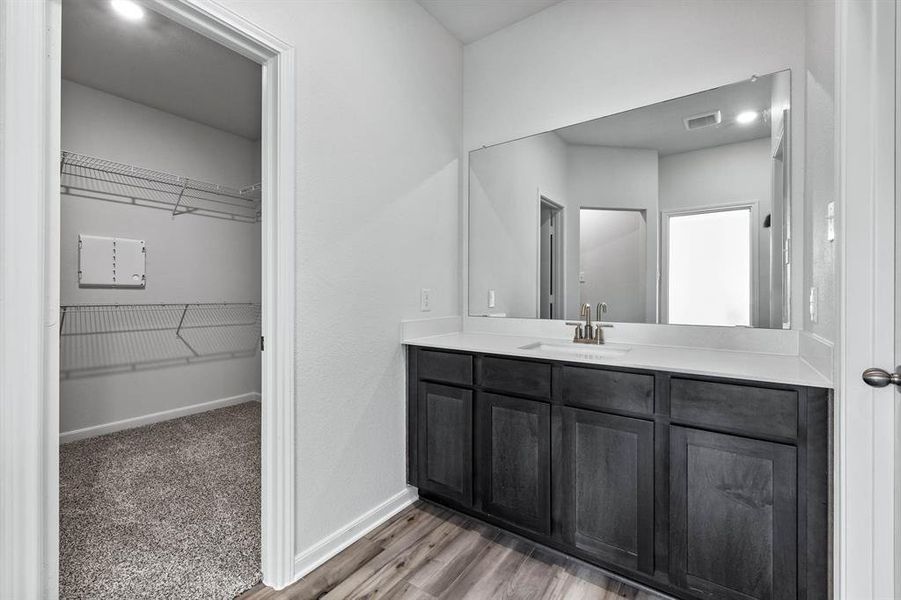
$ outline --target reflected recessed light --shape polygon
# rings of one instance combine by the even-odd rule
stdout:
[[[740,124],[749,124],[757,120],[759,114],[755,111],[745,111],[738,114],[736,118],[736,122]]]
[[[138,4],[130,0],[111,0],[111,6],[120,16],[126,19],[134,21],[141,20],[144,16],[144,9]]]

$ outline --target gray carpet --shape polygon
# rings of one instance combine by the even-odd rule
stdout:
[[[260,403],[252,402],[60,446],[60,590],[62,599],[229,599],[260,582]]]

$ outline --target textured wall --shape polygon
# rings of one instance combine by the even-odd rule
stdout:
[[[470,183],[469,187],[471,244],[469,304],[471,314],[502,313],[509,317],[534,318],[538,316],[538,268],[539,194],[564,208],[565,223],[563,234],[568,246],[563,253],[566,263],[578,262],[578,220],[567,219],[573,208],[567,198],[566,145],[556,133],[547,133],[476,151],[470,155]],[[496,307],[488,308],[488,292],[495,289]],[[577,290],[575,298],[566,295],[567,304],[578,301]],[[575,247],[568,243],[570,239],[575,240]],[[568,227],[575,222],[575,231]]]
[[[805,81],[808,105],[805,132],[808,140],[806,156],[804,225],[809,234],[804,250],[804,290],[802,301],[805,307],[804,329],[830,341],[838,342],[836,262],[836,244],[827,240],[826,204],[835,200],[836,177],[835,162],[835,102],[834,98],[835,8],[831,3],[807,2],[807,19],[808,33],[806,43],[807,67]],[[818,289],[818,322],[812,322],[806,309],[811,285]]]
[[[289,3],[229,0],[223,4],[296,47],[297,57],[298,228],[297,387],[297,548],[304,550],[405,489],[405,402],[403,356],[399,338],[399,321],[408,317],[459,315],[459,178],[462,60],[461,45],[416,2],[312,1]],[[433,309],[428,314],[418,312],[421,287],[433,289]]]

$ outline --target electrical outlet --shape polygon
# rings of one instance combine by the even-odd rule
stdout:
[[[421,288],[421,298],[420,309],[422,312],[426,312],[431,311],[432,305],[432,290],[428,288]]]
[[[809,315],[811,323],[818,323],[818,291],[816,287],[811,287],[809,295]]]
[[[488,292],[488,307],[491,308],[495,308],[496,304],[496,294],[494,289],[490,289]]]

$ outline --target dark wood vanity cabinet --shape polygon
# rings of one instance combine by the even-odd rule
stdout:
[[[562,406],[560,410],[562,425],[558,443],[560,447],[558,466],[561,471],[561,481],[556,490],[555,498],[560,506],[562,541],[601,561],[652,574],[654,543],[654,423],[649,421]]]
[[[481,508],[484,512],[528,530],[541,534],[549,535],[551,526],[551,450],[550,407],[548,403],[480,392],[477,396],[477,475],[479,479]]]
[[[420,382],[418,396],[420,424],[418,442],[419,472],[418,477],[420,489],[437,494],[468,506],[472,504],[473,470],[472,450],[473,444],[473,391],[429,382]]]
[[[677,585],[719,598],[781,600],[797,597],[797,452],[793,446],[681,427],[673,427],[671,433],[670,478],[670,574]]]
[[[828,541],[828,478],[830,394],[828,390],[553,361],[523,359],[444,350],[409,348],[408,480],[425,498],[468,513],[546,545],[675,596],[691,600],[720,598],[748,600],[817,599],[827,597]]]

